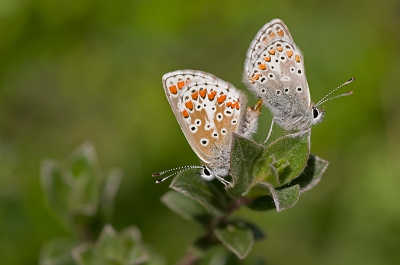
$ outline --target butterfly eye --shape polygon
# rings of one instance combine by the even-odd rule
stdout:
[[[315,108],[313,108],[313,118],[316,119],[319,115],[319,111]]]
[[[210,176],[211,174],[211,173],[207,167],[203,167],[203,174],[207,176]]]

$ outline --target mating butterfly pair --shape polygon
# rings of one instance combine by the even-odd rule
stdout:
[[[304,60],[301,52],[295,44],[287,27],[280,19],[274,19],[265,25],[256,35],[247,52],[243,81],[251,91],[257,95],[260,99],[254,108],[247,107],[247,100],[245,95],[229,83],[222,80],[211,74],[200,71],[190,70],[180,70],[163,75],[163,85],[168,101],[188,142],[202,162],[203,166],[186,166],[156,173],[152,176],[159,176],[166,173],[175,172],[155,182],[159,183],[181,171],[192,168],[201,169],[200,177],[206,180],[218,179],[225,185],[233,185],[222,177],[229,174],[230,162],[230,155],[233,133],[249,138],[257,130],[258,118],[262,104],[266,105],[271,111],[274,117],[266,141],[270,136],[274,122],[280,126],[286,131],[302,131],[323,120],[324,114],[318,107],[328,100],[342,96],[350,95],[352,91],[332,98],[327,98],[332,92],[336,91],[339,87],[328,94],[320,101],[314,105],[311,101],[309,89],[305,75]],[[354,78],[342,85],[352,82]]]

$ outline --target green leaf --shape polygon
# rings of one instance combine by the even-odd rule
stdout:
[[[41,167],[41,184],[50,207],[58,216],[65,226],[78,233],[82,237],[86,239],[97,237],[98,233],[104,225],[105,220],[109,218],[112,213],[114,198],[122,177],[122,171],[118,170],[113,170],[106,179],[103,174],[101,174],[93,146],[89,143],[85,143],[70,154],[65,163],[60,164],[51,160],[43,160]]]
[[[100,204],[100,210],[103,216],[106,220],[110,219],[113,211],[114,203],[114,199],[117,192],[120,184],[123,177],[123,171],[119,169],[113,169],[105,180],[102,190],[102,194]]]
[[[264,146],[257,144],[251,140],[238,135],[234,133],[231,154],[231,173],[234,183],[234,187],[227,190],[230,197],[235,198],[241,197],[246,194],[251,185],[254,181],[253,168],[255,162],[260,156],[264,150]]]
[[[103,178],[100,172],[96,154],[93,146],[88,141],[74,151],[68,156],[66,164],[69,177],[73,183],[74,189],[73,188],[74,196],[70,200],[72,206],[78,214],[90,216],[94,215],[97,210],[100,198],[100,185]]]
[[[74,239],[58,239],[49,242],[43,245],[40,255],[39,260],[39,265],[71,265],[75,264],[73,261],[71,253],[72,249],[78,245],[78,242]]]
[[[84,244],[77,247],[72,251],[72,255],[74,260],[76,264],[81,265],[106,265],[107,263],[102,260],[101,257],[97,256],[97,254],[95,250],[92,245],[88,244]]]
[[[282,211],[287,209],[295,205],[299,198],[300,194],[300,187],[299,185],[296,185],[280,190],[273,190],[273,188],[271,188],[272,196],[274,200],[276,207],[277,211]]]
[[[300,195],[300,186],[296,185],[284,188],[278,190],[274,189],[271,185],[265,183],[265,188],[268,188],[271,195],[269,196],[264,196],[256,198],[252,203],[247,206],[250,208],[256,210],[269,210],[274,208],[278,211],[282,211],[294,206],[298,200]]]
[[[247,256],[253,244],[254,240],[252,231],[245,223],[241,222],[232,222],[224,226],[219,227],[214,230],[215,235],[227,248],[235,254],[238,258],[243,259]]]
[[[293,185],[297,184],[301,186],[300,187],[301,192],[304,192],[309,190],[319,183],[323,174],[327,168],[329,163],[326,161],[318,157],[311,154],[308,159],[306,167],[301,175],[296,179],[292,182],[289,184]]]
[[[243,263],[231,252],[225,247],[221,245],[214,246],[216,247],[211,248],[207,251],[205,253],[198,262],[197,265],[215,265],[213,264],[220,265],[239,265]]]
[[[254,174],[256,177],[256,182],[265,182],[275,187],[279,187],[298,177],[305,167],[309,155],[310,145],[310,130],[308,130],[303,132],[284,136],[271,143],[266,149],[254,167]]]
[[[128,264],[142,264],[150,259],[146,250],[143,246],[141,236],[139,230],[135,227],[128,227],[118,234],[110,225],[104,226],[104,228],[95,245],[83,245],[75,249],[73,253],[74,260],[79,264],[85,265],[94,264],[119,264],[123,265]]]
[[[192,199],[203,205],[208,212],[213,215],[219,215],[226,211],[225,210],[230,200],[226,193],[223,186],[220,182],[216,181],[206,181],[197,176],[194,170],[186,170],[175,177],[170,186],[171,188]]]
[[[236,219],[237,222],[241,222],[247,227],[250,229],[253,235],[254,242],[255,241],[260,241],[265,239],[266,237],[266,236],[262,229],[253,223],[246,220],[238,219]]]
[[[194,220],[204,225],[208,225],[212,218],[212,216],[206,211],[205,207],[198,202],[176,191],[169,191],[161,197],[161,201],[166,205],[173,211],[184,218],[188,220]]]
[[[73,183],[64,172],[61,166],[56,162],[47,159],[42,162],[41,169],[41,185],[43,189],[48,203],[51,208],[57,215],[63,223],[67,226],[69,225],[71,220],[70,215],[70,199],[73,195]]]
[[[268,196],[263,196],[257,197],[250,203],[252,204],[247,205],[247,207],[254,210],[263,211],[269,210],[276,209],[276,207],[272,195],[266,195]]]

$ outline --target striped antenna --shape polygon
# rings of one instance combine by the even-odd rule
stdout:
[[[185,166],[174,168],[167,170],[159,172],[154,173],[153,172],[152,177],[157,177],[169,172],[174,171],[176,171],[175,172],[167,176],[157,180],[155,183],[158,184],[164,181],[170,177],[175,175],[183,171],[190,169],[201,169],[204,167],[193,165],[188,165],[190,166]]]
[[[323,97],[319,102],[315,105],[316,107],[321,105],[326,102],[333,99],[345,96],[349,96],[349,95],[353,94],[353,91],[351,91],[332,97],[328,98],[331,94],[340,88],[348,84],[352,83],[355,79],[353,76],[352,78],[347,81],[336,88]]]

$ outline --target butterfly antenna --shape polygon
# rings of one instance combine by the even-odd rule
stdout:
[[[336,88],[323,97],[315,106],[318,106],[330,100],[341,97],[345,96],[349,96],[349,95],[353,94],[353,91],[351,91],[332,97],[328,98],[331,94],[340,88],[348,84],[352,83],[355,79],[353,76],[352,78],[347,81]]]
[[[152,177],[157,177],[169,172],[174,171],[176,171],[167,176],[157,180],[156,183],[157,184],[158,184],[164,181],[170,177],[175,175],[181,172],[186,170],[195,168],[199,169],[203,168],[202,167],[194,165],[189,165],[191,166],[185,166],[174,168],[167,170],[159,172],[157,172],[152,174]]]

